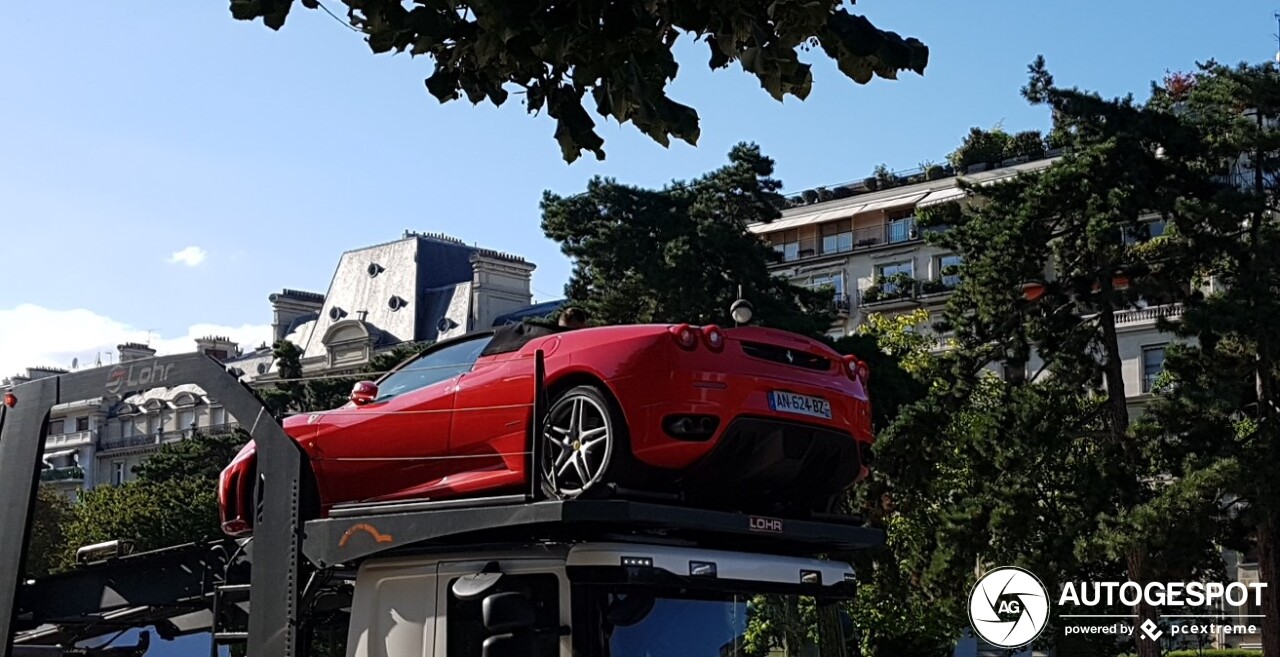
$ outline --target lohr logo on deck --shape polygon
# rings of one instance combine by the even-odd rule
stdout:
[[[157,385],[167,380],[171,374],[174,364],[164,365],[160,363],[153,364],[127,365],[116,365],[109,370],[105,387],[108,393],[115,394],[128,390]]]
[[[779,519],[757,516],[749,516],[749,530],[756,532],[781,533],[783,530],[783,522]]]

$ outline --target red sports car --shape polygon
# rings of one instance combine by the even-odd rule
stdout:
[[[680,492],[689,499],[752,508],[777,505],[807,509],[837,494],[863,475],[872,437],[866,365],[803,336],[766,328],[671,325],[616,326],[540,332],[518,326],[441,341],[377,381],[356,384],[349,404],[335,410],[289,417],[282,426],[309,456],[308,488],[317,497],[310,512],[324,515],[334,504],[419,499],[437,500],[517,492],[527,489],[526,458],[533,397],[535,350],[544,352],[548,410],[540,432],[542,489],[551,496],[568,498],[605,489],[610,483],[629,490]],[[219,492],[222,527],[231,536],[250,533],[254,515],[255,451],[250,442],[221,474]]]

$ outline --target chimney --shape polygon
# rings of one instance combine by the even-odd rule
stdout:
[[[220,362],[239,356],[241,352],[237,343],[224,336],[207,336],[196,339],[196,348],[197,352],[211,357]]]
[[[472,306],[471,311],[473,327],[489,327],[498,316],[528,307],[532,302],[531,277],[536,265],[518,256],[482,248],[474,251],[470,257],[473,274],[472,285]]]
[[[324,302],[324,294],[288,289],[284,289],[280,292],[271,294],[268,299],[272,305],[273,315],[273,342],[284,339],[288,333],[294,321],[300,317],[311,314],[318,314],[322,309]]]
[[[156,355],[156,351],[148,346],[138,343],[129,342],[117,346],[119,356],[117,361],[122,363],[151,358]]]
[[[27,370],[26,380],[30,381],[68,373],[68,370],[59,368],[45,367],[29,367]]]

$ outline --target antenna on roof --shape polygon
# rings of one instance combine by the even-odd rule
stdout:
[[[1277,62],[1280,62],[1280,32],[1278,32],[1272,36],[1277,40],[1277,52],[1275,58]],[[1273,16],[1276,20],[1279,28],[1280,26],[1280,12],[1274,12]]]
[[[72,364],[71,365],[71,369],[73,370],[77,370],[78,368],[79,362],[78,358],[73,358]]]

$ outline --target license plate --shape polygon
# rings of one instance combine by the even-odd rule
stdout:
[[[832,417],[830,405],[827,401],[821,398],[779,391],[770,391],[769,396],[769,403],[771,410],[821,418],[830,420]]]

